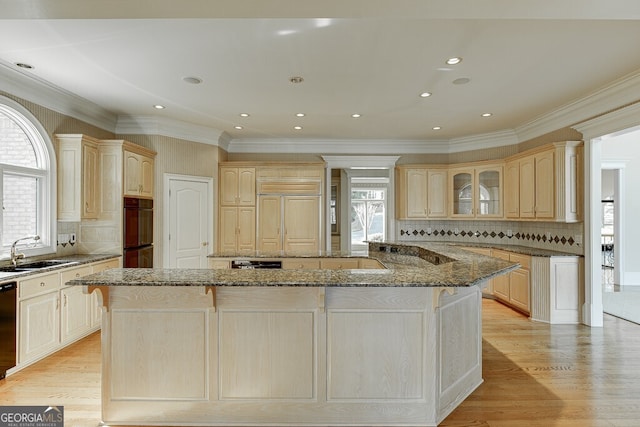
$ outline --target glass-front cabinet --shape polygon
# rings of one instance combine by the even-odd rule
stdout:
[[[451,216],[460,218],[469,217],[484,218],[503,217],[503,201],[502,194],[503,190],[502,179],[503,165],[487,165],[487,166],[465,169],[451,169],[450,174],[450,194],[452,198],[451,209]]]

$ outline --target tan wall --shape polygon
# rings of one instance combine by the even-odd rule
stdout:
[[[157,155],[155,161],[155,184],[154,207],[155,218],[154,227],[154,267],[162,268],[163,264],[163,251],[168,239],[164,235],[164,205],[165,199],[164,173],[178,174],[202,177],[209,177],[214,179],[214,196],[212,209],[214,216],[211,220],[211,226],[215,234],[216,214],[217,186],[218,167],[220,152],[219,147],[158,135],[117,135],[117,139],[123,139],[156,151]],[[216,247],[212,243],[211,252]],[[214,235],[214,244],[217,239]]]

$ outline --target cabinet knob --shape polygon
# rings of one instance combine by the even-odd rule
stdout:
[[[206,247],[208,244],[208,242],[204,241],[206,242],[203,242],[201,243],[203,247]]]
[[[45,282],[40,282],[40,286],[43,287],[45,286]]]

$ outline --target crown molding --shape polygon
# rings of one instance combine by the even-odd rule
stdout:
[[[457,138],[449,140],[447,153],[452,153],[477,150],[513,145],[517,144],[519,142],[516,133],[512,130],[504,130],[491,133],[475,135],[467,137]]]
[[[72,117],[110,132],[115,132],[117,116],[105,109],[79,96],[50,83],[31,74],[17,70],[15,66],[0,59],[0,90],[17,97],[65,115]]]
[[[640,100],[640,72],[633,72],[611,83],[597,91],[537,118],[515,129],[519,142],[523,142],[566,127],[570,127],[587,119],[599,116],[607,112]]]
[[[614,136],[621,133],[627,133],[630,129],[640,127],[640,102],[637,103],[629,106],[578,124],[572,127],[583,134],[585,140],[588,140],[609,135]]]
[[[120,115],[117,120],[116,133],[120,135],[132,134],[155,135],[160,135],[189,141],[218,146],[220,138],[223,132],[214,128],[163,118],[152,116],[128,116]]]
[[[346,139],[342,140],[334,139],[329,140],[321,139],[233,139],[229,146],[229,152],[236,153],[297,153],[312,154],[323,153],[360,155],[364,153],[378,154],[415,154],[419,153],[432,154],[447,152],[449,143],[445,140],[432,141],[404,140],[358,140]]]

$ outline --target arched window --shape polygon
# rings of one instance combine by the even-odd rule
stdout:
[[[55,227],[55,155],[52,144],[42,126],[31,113],[19,104],[5,97],[0,97],[0,199],[2,203],[0,214],[0,234],[2,245],[2,258],[8,257],[11,245],[17,240],[31,236],[40,236],[40,240],[25,239],[16,246],[26,255],[35,255],[56,252]]]

